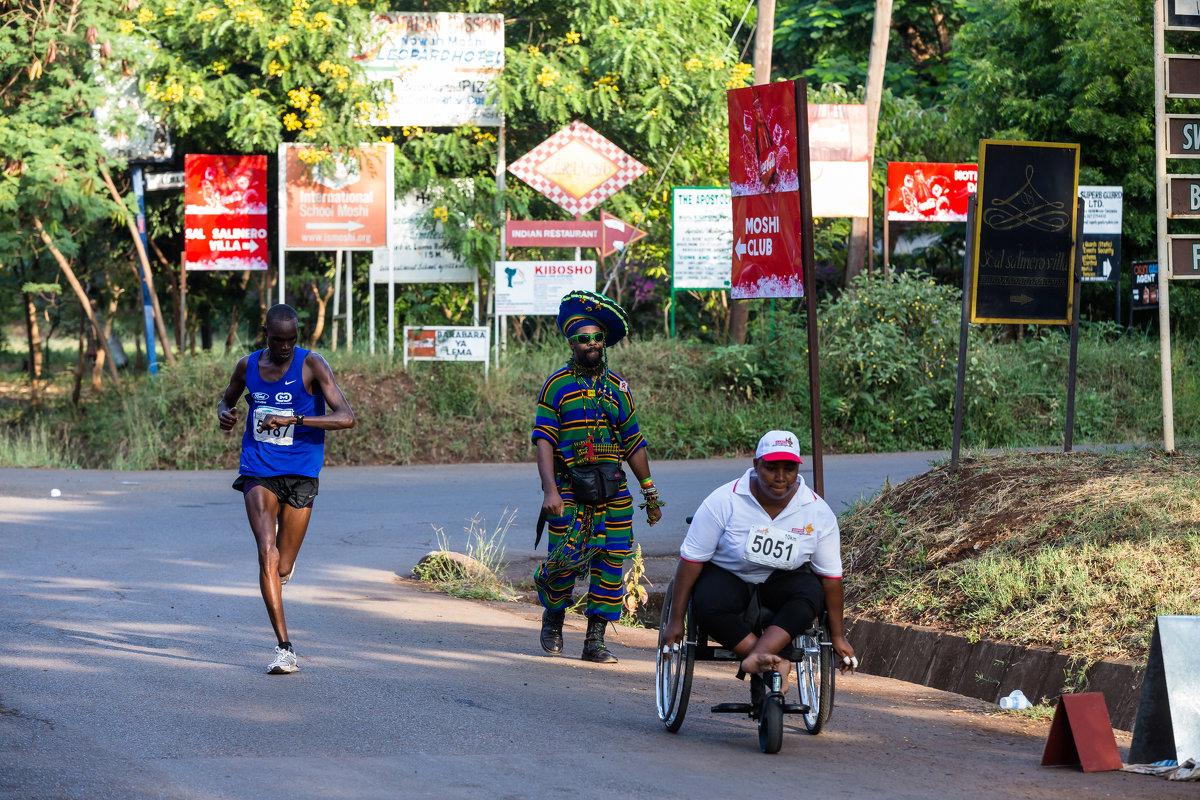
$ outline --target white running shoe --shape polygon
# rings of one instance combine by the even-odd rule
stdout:
[[[280,576],[280,585],[282,586],[287,584],[292,578],[294,574],[296,568],[294,563],[291,571],[285,575]]]
[[[291,650],[277,646],[275,647],[275,658],[268,668],[268,674],[288,674],[298,671],[298,666],[296,654]]]

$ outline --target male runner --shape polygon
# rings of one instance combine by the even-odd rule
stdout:
[[[298,318],[295,309],[279,303],[268,310],[263,327],[268,347],[239,359],[217,409],[221,430],[232,430],[238,418],[237,402],[245,391],[249,409],[242,441],[239,473],[232,487],[243,492],[247,516],[258,547],[259,585],[278,643],[268,673],[290,674],[298,669],[296,654],[288,637],[281,598],[281,587],[291,579],[318,491],[318,476],[323,463],[324,431],[351,428],[356,418],[324,357],[296,346]]]

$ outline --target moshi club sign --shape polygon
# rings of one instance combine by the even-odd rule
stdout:
[[[777,297],[802,297],[804,293],[801,253],[802,229],[795,87],[792,81],[785,81],[727,91],[729,122],[729,170],[733,212],[733,250],[731,296],[738,299]]]
[[[185,160],[185,265],[187,270],[265,270],[269,267],[268,220],[266,201],[267,156],[230,156],[187,154]]]

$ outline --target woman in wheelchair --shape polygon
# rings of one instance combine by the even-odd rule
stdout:
[[[714,490],[695,513],[682,547],[674,581],[669,621],[660,639],[663,646],[681,642],[684,636],[684,614],[689,598],[700,628],[742,659],[740,669],[751,675],[779,671],[785,688],[791,663],[779,654],[825,610],[828,614],[828,629],[838,665],[843,672],[857,668],[854,651],[844,634],[842,568],[837,518],[825,501],[808,488],[798,472],[801,461],[797,437],[791,431],[774,430],[761,437],[751,468],[742,476]],[[760,605],[775,614],[759,636],[744,616],[751,599],[751,585],[756,586]]]

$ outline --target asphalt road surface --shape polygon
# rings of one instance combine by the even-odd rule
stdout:
[[[568,623],[566,656],[547,658],[537,645],[538,609],[522,604],[474,603],[425,592],[404,577],[442,532],[458,550],[468,518],[478,514],[493,529],[507,507],[515,516],[505,540],[513,557],[529,556],[540,493],[533,465],[327,469],[294,580],[283,590],[290,631],[300,656],[300,672],[286,677],[264,674],[274,643],[258,591],[253,541],[229,473],[0,470],[0,798],[132,798],[655,797],[662,798],[817,792],[844,797],[1195,797],[1195,788],[1143,776],[1038,767],[1048,724],[1013,718],[975,700],[863,674],[841,679],[831,726],[816,738],[789,721],[780,755],[762,755],[753,725],[744,718],[707,713],[710,703],[742,699],[747,691],[726,666],[699,665],[689,715],[678,735],[665,732],[655,716],[652,682],[654,632],[622,628],[609,636],[621,664],[603,667],[581,663],[582,620]],[[666,524],[636,531],[647,553],[675,553],[686,516],[710,489],[745,469],[743,461],[656,462],[655,479],[669,504]],[[828,457],[825,481],[834,510],[881,485],[925,470],[929,455]]]

